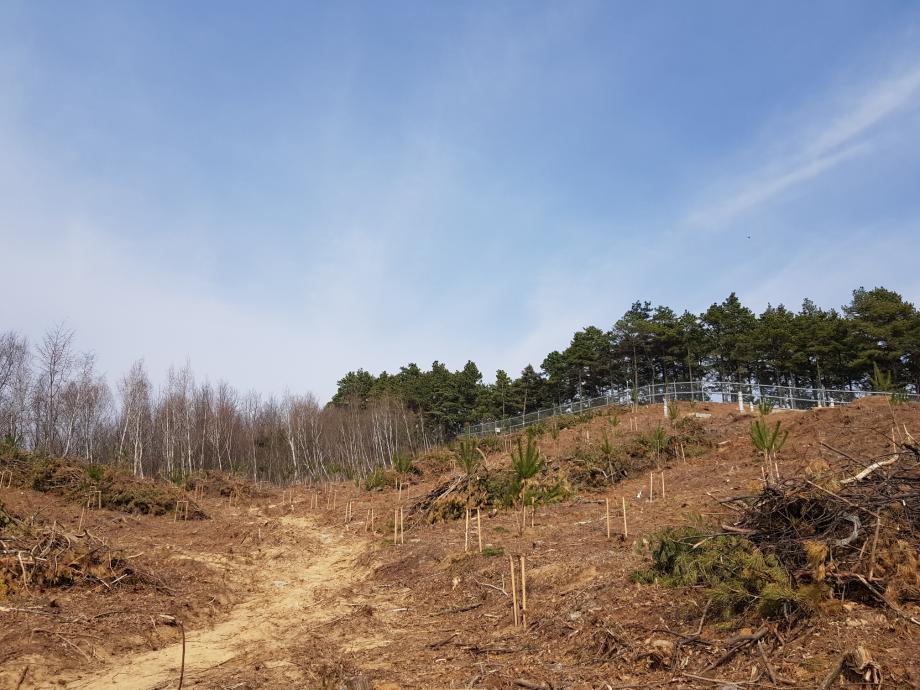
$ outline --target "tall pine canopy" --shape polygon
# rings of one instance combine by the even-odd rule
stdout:
[[[706,379],[779,385],[839,388],[868,388],[875,367],[891,375],[894,386],[915,392],[920,391],[920,311],[898,293],[881,287],[868,290],[860,286],[841,310],[824,310],[806,298],[797,312],[781,304],[769,306],[759,315],[744,305],[734,292],[699,315],[639,300],[607,329],[590,325],[574,333],[567,347],[546,354],[538,370],[528,363],[515,379],[498,369],[493,383],[484,383],[480,370],[472,360],[457,372],[436,361],[427,372],[410,363],[393,376],[384,372],[376,377],[361,368],[342,377],[331,405],[339,407],[366,406],[370,400],[389,396],[399,400],[424,418],[426,424],[450,436],[469,423],[532,412],[543,407],[594,397],[628,386]]]

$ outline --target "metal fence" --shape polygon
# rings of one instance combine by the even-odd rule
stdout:
[[[738,404],[740,409],[749,408],[763,400],[776,408],[793,409],[808,409],[848,404],[860,398],[874,396],[891,396],[893,393],[867,390],[814,388],[714,381],[693,381],[646,385],[635,388],[628,387],[612,391],[604,396],[574,401],[524,414],[468,426],[462,431],[463,436],[478,436],[511,433],[555,416],[577,414],[608,406],[648,405],[667,401],[690,402],[726,402]],[[920,401],[920,395],[903,393],[904,398],[913,401]]]

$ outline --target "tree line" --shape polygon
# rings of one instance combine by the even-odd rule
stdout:
[[[91,462],[121,464],[137,474],[175,478],[210,469],[240,472],[255,480],[292,481],[363,476],[376,467],[391,465],[398,455],[419,453],[449,438],[468,423],[515,415],[632,386],[704,379],[831,388],[867,387],[876,367],[902,389],[920,392],[920,312],[897,293],[883,288],[859,289],[841,310],[823,310],[807,299],[798,312],[771,305],[758,316],[733,294],[698,315],[638,301],[607,330],[591,326],[576,332],[565,350],[548,353],[538,370],[528,364],[514,380],[502,369],[488,385],[472,360],[457,372],[436,361],[427,372],[412,364],[376,376],[360,368],[343,376],[330,403],[323,406],[311,395],[264,396],[254,391],[240,392],[224,381],[197,381],[189,365],[170,369],[165,381],[154,386],[141,360],[111,386],[99,372],[93,354],[76,351],[73,331],[58,325],[33,344],[15,331],[0,334],[0,445],[55,455],[75,455]]]
[[[73,331],[58,325],[33,345],[16,332],[0,333],[0,450],[24,449],[51,456],[76,456],[93,463],[119,464],[139,475],[178,479],[189,474],[214,469],[244,474],[255,481],[289,482],[363,477],[375,467],[391,464],[399,454],[411,455],[425,450],[441,440],[437,433],[427,432],[421,418],[397,398],[383,395],[359,407],[321,406],[312,395],[263,396],[253,390],[242,394],[226,382],[197,382],[189,365],[170,369],[163,385],[153,385],[142,361],[137,361],[112,389],[97,369],[94,354],[75,351]]]
[[[396,398],[416,414],[425,428],[447,435],[458,432],[465,424],[527,413],[538,409],[603,395],[627,387],[682,381],[717,380],[773,385],[821,388],[868,388],[876,367],[890,377],[894,386],[915,392],[920,391],[920,312],[899,294],[879,286],[870,290],[860,287],[840,310],[820,308],[807,298],[797,312],[782,306],[768,306],[760,315],[743,305],[734,292],[699,315],[638,301],[607,330],[592,325],[576,332],[565,350],[549,352],[538,370],[529,363],[516,379],[498,369],[494,383],[485,384],[478,366],[471,361],[455,373],[436,360],[427,372],[410,363],[396,373],[375,375],[361,369],[347,373],[339,382],[332,404],[341,409],[364,408],[380,398]]]

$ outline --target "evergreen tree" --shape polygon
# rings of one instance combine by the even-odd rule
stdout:
[[[625,382],[634,388],[654,381],[654,367],[649,358],[650,346],[653,336],[653,327],[651,323],[652,310],[650,302],[640,302],[636,301],[611,330],[611,338],[614,344],[614,350],[621,369],[626,373]]]
[[[752,346],[751,337],[756,325],[756,318],[752,311],[742,305],[736,294],[732,292],[722,303],[712,305],[701,317],[707,344],[707,354],[714,368],[722,380],[745,381],[751,373],[754,352]]]
[[[897,293],[884,288],[858,289],[842,312],[820,309],[808,298],[795,315],[783,306],[769,306],[758,316],[742,304],[735,293],[698,316],[686,311],[678,317],[668,306],[652,307],[650,302],[635,302],[607,333],[593,325],[577,331],[564,351],[551,351],[542,362],[540,373],[528,364],[515,381],[503,370],[497,370],[495,383],[484,386],[479,368],[471,361],[455,373],[436,360],[427,372],[411,362],[394,375],[383,372],[376,377],[363,369],[349,372],[340,380],[331,404],[338,407],[366,407],[369,402],[389,395],[420,416],[424,428],[450,435],[474,420],[512,416],[551,405],[602,395],[611,389],[671,381],[712,379],[758,382],[765,385],[794,385],[833,388],[867,385],[874,367],[891,374],[895,386],[920,390],[920,313]]]
[[[749,367],[758,382],[766,384],[783,385],[795,385],[796,376],[801,370],[805,357],[798,348],[796,340],[795,315],[782,305],[775,307],[768,305],[766,309],[760,316],[752,332],[749,343],[752,356]]]
[[[576,395],[581,398],[596,397],[610,387],[610,371],[612,356],[609,336],[597,327],[588,327],[575,333],[568,348],[562,353],[575,386]]]
[[[569,367],[563,354],[558,351],[551,351],[543,361],[541,368],[546,381],[546,395],[549,403],[556,405],[573,398],[577,387],[572,382]]]
[[[854,291],[851,303],[843,309],[852,322],[850,334],[853,351],[852,366],[864,381],[870,374],[873,364],[885,371],[890,371],[896,384],[906,383],[909,376],[915,374],[917,352],[920,339],[920,317],[912,304],[904,300],[898,293],[882,288],[869,290],[861,287]]]
[[[541,407],[545,406],[545,380],[534,369],[529,363],[522,371],[520,376],[514,383],[512,387],[515,401],[522,414],[536,411]]]
[[[333,404],[339,407],[355,405],[365,408],[375,381],[375,376],[362,369],[355,371],[350,371],[341,379],[337,383],[337,391],[332,400]]]

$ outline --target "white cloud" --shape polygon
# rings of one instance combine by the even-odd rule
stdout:
[[[832,103],[831,109],[814,109],[791,124],[770,131],[771,142],[748,164],[747,171],[728,175],[706,194],[706,200],[688,214],[687,223],[694,229],[717,230],[724,228],[736,218],[761,206],[856,158],[868,155],[876,150],[873,137],[877,129],[901,112],[916,104],[920,95],[920,66],[916,64],[895,74],[847,88],[843,92],[822,94],[821,103]]]

